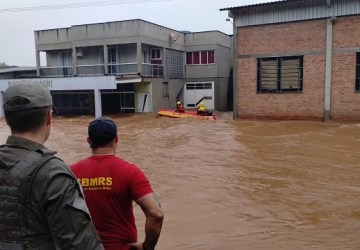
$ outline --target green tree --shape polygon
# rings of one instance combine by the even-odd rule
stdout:
[[[7,64],[3,62],[1,63],[0,64],[0,69],[4,69],[9,68],[18,67],[14,65],[7,65]]]

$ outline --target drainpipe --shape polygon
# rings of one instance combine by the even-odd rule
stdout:
[[[326,42],[326,54],[325,61],[326,59],[325,70],[325,98],[324,102],[325,104],[324,111],[324,121],[326,122],[330,120],[331,114],[331,96],[332,64],[332,51],[333,25],[336,20],[336,16],[331,18],[327,19]]]

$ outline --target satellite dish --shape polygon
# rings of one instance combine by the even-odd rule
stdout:
[[[170,39],[171,43],[175,43],[179,37],[180,35],[179,34],[171,33],[170,35]]]

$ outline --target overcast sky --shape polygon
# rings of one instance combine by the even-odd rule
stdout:
[[[185,30],[195,32],[213,30],[218,30],[228,34],[232,34],[232,23],[224,21],[228,16],[227,11],[218,11],[222,8],[232,7],[267,2],[271,0],[63,0],[59,1],[39,0],[0,0],[0,63],[4,62],[9,65],[26,66],[36,66],[35,53],[34,30],[38,30],[69,27],[74,25],[107,22],[134,19],[142,19],[163,26],[180,31]]]

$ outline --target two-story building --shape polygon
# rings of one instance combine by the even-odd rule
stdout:
[[[360,121],[360,0],[286,0],[266,3],[226,8],[234,24],[234,83],[234,116],[243,119],[284,119]]]
[[[208,108],[220,111],[226,111],[232,108],[228,101],[228,97],[232,95],[231,76],[231,54],[232,36],[216,31],[198,32],[178,31],[142,20],[137,19],[116,22],[76,25],[65,28],[35,31],[36,72],[37,78],[0,80],[0,90],[5,90],[10,84],[14,84],[38,81],[50,88],[56,108],[60,114],[95,114],[96,116],[109,114],[143,112],[156,112],[162,108],[174,108],[177,100],[183,101],[186,108],[195,108],[202,100]]]

